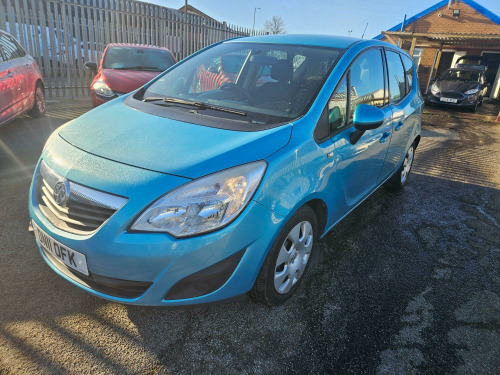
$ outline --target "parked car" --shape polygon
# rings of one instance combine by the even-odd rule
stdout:
[[[85,66],[96,73],[90,87],[92,103],[95,107],[117,97],[135,90],[154,78],[159,74],[174,65],[176,61],[171,52],[165,48],[151,46],[132,44],[109,44],[105,49],[99,66],[93,62],[86,62]]]
[[[45,96],[43,79],[36,61],[30,56],[13,36],[1,30],[0,31],[0,125],[4,124],[13,119],[27,112],[32,117],[37,117],[42,116],[45,112]]]
[[[444,105],[464,108],[476,111],[478,106],[482,104],[489,85],[485,79],[484,70],[480,69],[476,69],[469,67],[463,67],[461,68],[455,68],[446,70],[438,79],[433,82],[429,88],[426,100],[427,105]]]
[[[183,305],[213,302],[247,293],[270,306],[285,302],[298,287],[314,253],[317,241],[382,185],[399,190],[406,185],[419,139],[423,101],[411,56],[395,46],[375,40],[305,35],[273,35],[241,38],[220,42],[186,59],[133,93],[124,95],[62,126],[49,137],[35,171],[29,197],[31,222],[42,257],[55,272],[73,284],[97,296],[124,303],[144,305]],[[201,88],[199,70],[226,55],[245,53],[248,58],[238,61],[236,80],[206,91]],[[257,85],[266,65],[270,65],[271,82]]]
[[[45,75],[53,75],[60,74],[67,66],[67,64],[73,62],[83,64],[83,58],[87,52],[87,56],[91,56],[90,47],[86,51],[82,42],[80,52],[76,38],[60,29],[26,24],[13,23],[14,27],[8,22],[6,22],[6,31],[12,35],[19,36],[23,35],[25,40],[33,43],[27,48],[35,52],[37,58],[41,65],[41,69]],[[95,43],[95,49],[98,49],[98,43]],[[78,56],[78,52],[82,55],[81,60]]]
[[[437,80],[434,80],[429,88],[426,100],[426,105],[445,105],[466,108],[475,112],[478,106],[482,105],[484,97],[490,85],[486,81],[485,73],[488,66],[488,60],[481,56],[467,55],[459,58],[456,62],[454,68],[446,70]]]

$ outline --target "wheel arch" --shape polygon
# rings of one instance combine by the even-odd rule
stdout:
[[[421,139],[421,135],[417,135],[417,136],[414,141],[415,146],[415,150],[417,148]]]
[[[37,78],[36,82],[35,83],[35,87],[39,84],[40,84],[45,94],[45,86],[42,79],[41,78]]]
[[[318,222],[318,232],[320,237],[322,236],[325,230],[327,222],[328,216],[328,209],[326,204],[323,200],[318,198],[313,199],[308,201],[300,207],[307,205],[312,208],[316,215]]]

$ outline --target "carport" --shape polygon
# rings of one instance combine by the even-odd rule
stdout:
[[[490,97],[496,100],[499,96],[500,86],[500,34],[494,34],[453,33],[428,33],[401,31],[383,31],[382,34],[386,37],[388,41],[409,51],[410,55],[414,56],[415,48],[430,48],[436,50],[433,63],[427,81],[425,93],[426,93],[431,81],[436,75],[442,59],[443,51],[449,50],[456,51],[463,51],[463,55],[468,55],[499,56],[490,65],[488,69],[489,81],[491,84]]]

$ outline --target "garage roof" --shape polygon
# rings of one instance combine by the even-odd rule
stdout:
[[[500,17],[494,13],[472,0],[462,0],[461,2],[468,5],[479,13],[488,18],[499,25],[500,25]],[[408,19],[404,23],[404,27],[412,23],[444,6],[448,5],[448,0],[443,0],[430,7],[412,17]],[[403,25],[402,22],[387,30],[390,32],[400,31]],[[381,33],[372,39],[381,39],[385,36],[383,32]]]

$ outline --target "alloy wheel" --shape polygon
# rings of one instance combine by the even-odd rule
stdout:
[[[43,90],[39,85],[36,89],[35,98],[37,108],[40,113],[44,113],[45,111],[45,99]]]

